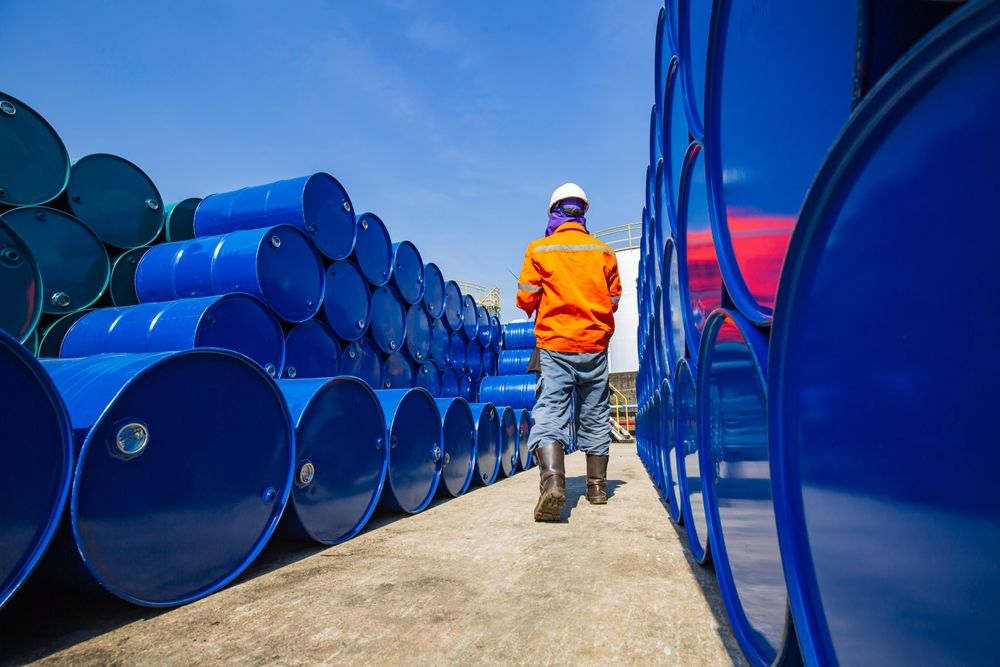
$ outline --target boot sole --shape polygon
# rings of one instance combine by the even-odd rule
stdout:
[[[565,501],[565,493],[560,490],[556,489],[544,492],[540,497],[534,511],[534,520],[537,522],[557,522],[561,520],[561,511]]]
[[[607,498],[595,498],[587,497],[588,502],[593,505],[603,505],[607,504]]]

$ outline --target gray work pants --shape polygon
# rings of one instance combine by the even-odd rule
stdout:
[[[608,377],[607,352],[593,353],[566,353],[540,349],[541,374],[536,389],[537,400],[532,412],[533,425],[529,438],[529,449],[532,453],[540,446],[557,442],[565,446],[569,443],[571,422],[574,418],[574,388],[576,395],[576,430],[579,449],[593,455],[608,455],[610,440],[609,382]]]

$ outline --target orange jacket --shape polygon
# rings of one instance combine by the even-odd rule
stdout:
[[[615,329],[614,316],[622,292],[615,253],[611,247],[589,235],[580,223],[570,222],[563,224],[550,236],[531,242],[527,249],[518,282],[516,304],[530,316],[536,311],[535,332],[538,347],[546,350],[576,353],[605,351]]]

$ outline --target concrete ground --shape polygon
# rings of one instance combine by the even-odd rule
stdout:
[[[378,515],[362,535],[335,548],[273,545],[235,585],[194,604],[166,611],[137,608],[115,600],[23,592],[0,615],[0,663],[103,664],[275,664],[442,665],[463,664],[586,665],[591,664],[746,665],[727,623],[712,570],[692,562],[681,527],[675,529],[631,445],[614,445],[609,469],[611,501],[603,508],[585,502],[585,460],[578,452],[567,459],[568,501],[562,524],[535,524],[531,518],[538,478],[535,470],[435,505],[418,516]]]

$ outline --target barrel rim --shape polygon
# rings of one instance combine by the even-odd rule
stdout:
[[[304,317],[290,317],[271,306],[270,307],[281,320],[294,324],[298,324],[312,318],[318,313],[325,303],[327,275],[327,268],[323,261],[323,257],[312,240],[301,229],[289,224],[279,224],[261,230],[261,236],[258,242],[258,250],[255,256],[255,263],[256,267],[255,276],[258,291],[266,297],[265,288],[261,281],[261,277],[264,273],[262,264],[265,254],[261,250],[266,251],[268,237],[279,231],[283,233],[291,233],[302,241],[315,261],[315,265],[319,272],[319,282],[320,288],[312,306]],[[270,296],[266,299],[270,306]]]
[[[164,213],[164,234],[165,242],[172,242],[188,240],[191,239],[172,239],[170,222],[175,210],[190,202],[197,202],[194,206],[192,213],[192,234],[194,233],[193,228],[194,216],[197,210],[204,198],[200,197],[189,197],[165,204]]]
[[[349,208],[344,212],[350,214],[353,222],[353,226],[350,247],[346,253],[338,256],[329,255],[326,251],[326,243],[321,247],[318,241],[313,240],[313,244],[321,256],[333,261],[337,261],[349,258],[354,251],[357,238],[357,217],[354,211],[354,207],[346,188],[338,179],[329,173],[320,171],[305,176],[300,195],[301,201],[301,209],[303,213],[303,224],[308,226],[309,222],[306,218],[306,213],[310,210],[306,205],[308,191],[318,181],[326,181],[333,184],[342,195],[345,202]]]
[[[448,402],[448,408],[441,413],[442,423],[442,447],[445,453],[449,453],[443,435],[445,423],[456,407],[468,418],[468,422],[472,427],[473,433],[477,425],[468,401],[458,395],[453,397],[444,397],[438,398],[434,400]],[[472,433],[470,453],[465,477],[457,491],[450,488],[442,468],[442,485],[451,497],[457,497],[466,493],[470,487],[473,479],[475,469],[477,437]]]
[[[708,523],[706,518],[706,534],[699,539],[696,523],[693,519],[693,513],[687,488],[687,471],[679,429],[675,428],[680,421],[680,412],[682,408],[682,402],[675,399],[680,389],[679,385],[683,382],[690,385],[696,403],[695,407],[697,411],[697,363],[689,357],[683,357],[678,361],[675,372],[674,411],[674,420],[675,454],[677,458],[680,498],[682,506],[682,515],[691,519],[684,522],[688,543],[695,561],[701,565],[706,566],[712,562],[711,550],[707,528]]]
[[[62,161],[65,166],[64,177],[61,186],[51,197],[39,202],[26,202],[18,203],[4,202],[4,204],[15,208],[47,205],[58,199],[65,191],[68,185],[70,177],[71,163],[68,151],[63,140],[59,134],[44,116],[33,107],[27,104],[20,99],[6,92],[0,91],[0,97],[14,101],[22,108],[28,109],[35,118],[40,121],[43,127],[48,130],[56,140],[61,150],[63,160]]]
[[[349,343],[363,339],[370,326],[372,314],[370,282],[358,265],[350,259],[334,261],[324,268],[324,290],[322,304],[323,317],[342,341]],[[329,272],[335,267],[340,267],[344,265],[349,265],[349,267],[361,281],[364,285],[365,298],[367,303],[365,320],[362,327],[357,329],[356,336],[353,328],[350,336],[345,336],[330,322],[326,312],[326,305],[327,297],[334,292],[327,289],[329,281]]]
[[[375,212],[368,211],[356,216],[356,228],[354,249],[348,259],[338,261],[355,261],[361,274],[372,287],[379,287],[390,282],[394,273],[393,248],[391,236],[383,220]],[[381,231],[381,236],[385,243],[386,271],[384,278],[374,280],[361,268],[362,264],[357,255],[357,241],[362,220],[374,220]]]
[[[434,397],[425,389],[421,387],[412,387],[395,390],[403,393],[400,397],[398,403],[393,406],[391,417],[386,420],[387,443],[396,427],[396,418],[400,409],[404,402],[418,400],[426,401],[432,408],[438,425],[438,444],[443,446],[440,425],[442,421],[439,409]],[[417,514],[427,508],[435,497],[441,478],[441,457],[435,463],[435,471],[432,482],[426,495],[413,509],[403,507],[396,498],[392,480],[391,453],[389,457],[390,463],[387,475],[387,485],[393,503],[403,511],[409,514]]]
[[[35,307],[33,316],[23,336],[17,342],[26,345],[27,341],[36,330],[44,310],[44,287],[40,269],[28,245],[10,225],[6,223],[0,212],[0,234],[6,234],[21,247],[27,257],[27,261],[32,271],[35,283],[37,287],[33,303]]]
[[[691,15],[690,7],[692,3],[700,0],[679,0],[677,13],[678,21],[677,31],[678,35],[678,55],[681,63],[682,73],[682,84],[684,91],[684,104],[690,133],[699,143],[705,139],[703,120],[694,106],[696,100],[699,96],[695,94],[695,79],[692,69],[692,59],[690,38],[691,26]]]

